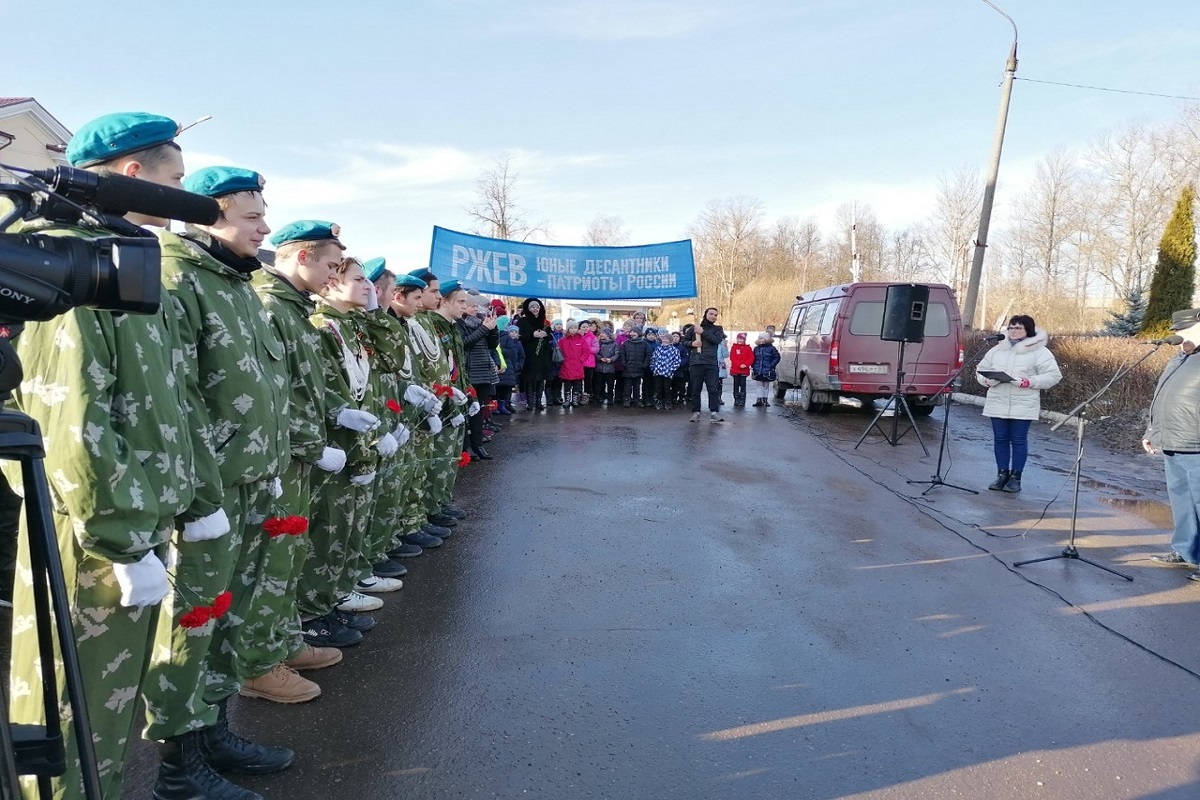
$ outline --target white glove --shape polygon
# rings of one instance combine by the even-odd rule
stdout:
[[[281,478],[277,477],[273,479],[269,489],[272,498],[277,499],[283,496],[283,487]]]
[[[473,401],[468,408],[467,416],[473,416],[479,413],[480,409],[480,405],[477,401]]]
[[[451,387],[453,399],[457,405],[461,406],[466,404],[467,400],[467,395],[456,387]]]
[[[368,412],[344,407],[337,415],[336,424],[341,427],[359,432],[367,432],[379,425],[379,418]]]
[[[216,512],[202,518],[189,522],[184,523],[182,535],[183,542],[196,542],[216,539],[228,533],[231,527],[228,517],[222,508],[218,508]]]
[[[396,441],[398,446],[403,446],[411,439],[411,430],[405,425],[402,423],[393,431],[392,435]]]
[[[431,434],[437,434],[442,430],[443,426],[439,416],[433,415],[426,418]]]
[[[386,433],[376,442],[375,446],[380,455],[386,457],[394,455],[399,448],[399,444],[391,433]]]
[[[421,407],[429,414],[440,414],[444,406],[444,401],[440,398],[434,396]]]
[[[112,568],[121,590],[120,604],[125,607],[139,607],[158,604],[170,593],[170,586],[165,565],[153,552],[146,552],[140,561],[133,564],[113,564]]]
[[[365,486],[370,484],[375,478],[376,474],[375,471],[361,475],[353,476],[349,479],[351,483],[356,486]]]
[[[368,280],[367,283],[367,291],[368,295],[365,307],[365,310],[372,311],[379,309],[378,294],[377,288],[374,283]]]
[[[338,448],[326,446],[321,457],[316,463],[315,466],[325,471],[333,473],[339,473],[345,466],[347,458],[345,451]]]
[[[449,422],[450,422],[451,426],[456,428],[462,425],[465,421],[465,417],[460,413],[451,418]]]
[[[437,397],[430,391],[420,386],[413,384],[406,389],[403,398],[409,404],[415,406],[425,407],[430,400],[436,401]]]

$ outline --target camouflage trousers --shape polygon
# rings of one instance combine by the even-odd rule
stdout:
[[[405,485],[401,501],[400,517],[398,527],[399,533],[406,534],[416,532],[426,521],[426,496],[429,490],[428,481],[430,462],[437,437],[424,433],[414,434],[411,456],[413,462],[411,476]]]
[[[410,444],[406,444],[394,456],[382,460],[375,484],[375,493],[373,511],[362,552],[365,558],[368,575],[372,565],[386,559],[386,552],[394,546],[396,535],[406,532],[401,527],[404,505],[405,491],[415,468],[415,448]]]
[[[458,470],[457,462],[463,452],[464,430],[466,425],[455,428],[447,424],[434,439],[434,447],[429,464],[429,471],[427,479],[428,490],[425,504],[426,512],[430,514],[439,512],[442,507],[450,503]]]
[[[360,555],[370,520],[374,491],[372,486],[356,486],[350,482],[350,477],[344,473],[322,475],[314,481],[309,531],[309,553],[300,572],[297,588],[297,605],[302,620],[325,615],[352,590],[359,576]]]
[[[250,557],[247,547],[243,545],[243,554],[247,556],[240,572],[235,577],[235,585],[246,584],[248,603],[240,610],[245,616],[233,644],[236,673],[241,680],[263,676],[275,666],[299,654],[304,648],[296,602],[296,588],[302,566],[308,554],[308,532],[300,535],[259,536],[257,556]],[[283,495],[274,502],[274,516],[308,516],[311,508],[310,465],[292,458],[282,478]],[[233,610],[240,611],[236,602]]]
[[[119,603],[121,593],[109,561],[88,555],[78,547],[70,518],[57,514],[53,515],[81,670],[103,798],[121,798],[126,750],[137,728],[138,699],[149,661],[159,607],[125,608]],[[10,684],[10,720],[14,723],[44,724],[43,688],[35,622],[30,554],[26,526],[22,519],[14,594]],[[55,800],[84,797],[70,708],[64,699],[59,702],[68,774],[50,781]],[[55,643],[55,671],[59,696],[63,697],[65,682],[61,655]],[[27,798],[38,797],[36,783],[30,778],[22,778],[22,793]],[[174,520],[165,521],[159,538],[168,538]]]
[[[239,626],[245,621],[256,569],[259,540],[266,536],[261,527],[272,506],[268,480],[227,488],[223,507],[232,528],[228,534],[212,541],[186,542],[176,533],[177,562],[173,568],[174,590],[164,603],[157,630],[153,658],[144,691],[148,721],[145,737],[157,741],[216,724],[218,711],[216,703],[236,692],[240,685],[233,653]],[[208,605],[223,591],[232,592],[232,607],[222,618],[191,629],[179,625],[180,617],[197,605]]]

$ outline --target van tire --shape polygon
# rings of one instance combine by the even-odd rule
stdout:
[[[932,415],[937,406],[935,405],[926,405],[910,404],[910,409],[915,416],[928,416]]]
[[[814,390],[812,384],[806,374],[801,379],[799,390],[799,406],[805,413],[825,413],[830,410],[831,404],[827,403],[814,402],[813,398]]]

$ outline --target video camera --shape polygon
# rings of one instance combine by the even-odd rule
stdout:
[[[38,233],[0,233],[0,320],[18,322],[50,319],[80,305],[129,313],[153,313],[158,309],[160,294],[159,247],[154,235],[125,221],[121,216],[131,212],[201,224],[214,224],[220,212],[214,199],[121,175],[103,175],[65,166],[49,170],[33,171],[24,184],[0,184],[0,195],[13,203],[13,210],[0,221],[0,232],[19,220],[46,220],[50,222],[114,232],[94,238],[43,235]]]
[[[130,313],[151,314],[159,309],[161,294],[160,250],[156,236],[122,219],[128,213],[209,225],[219,218],[219,206],[211,198],[125,176],[101,174],[65,167],[39,171],[4,168],[10,172],[28,175],[18,184],[0,184],[0,373],[0,399],[6,399],[22,380],[22,369],[12,343],[25,322],[47,320],[80,306]],[[44,447],[37,423],[26,415],[6,408],[0,411],[0,458],[20,462],[34,583],[34,604],[45,697],[57,697],[52,639],[58,639],[68,700],[72,710],[84,795],[88,800],[100,800],[101,793],[70,616],[68,596],[51,519],[50,494],[43,465]],[[17,800],[17,775],[36,775],[39,797],[51,797],[50,777],[64,774],[67,768],[58,703],[47,701],[45,725],[10,725],[5,694],[0,690],[0,800]],[[83,228],[82,235],[56,235],[38,230],[45,223]],[[17,222],[29,224],[26,233],[4,233]],[[51,617],[58,631],[55,637],[50,628]]]

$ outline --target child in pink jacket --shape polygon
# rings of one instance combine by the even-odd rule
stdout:
[[[596,359],[599,348],[599,341],[593,329],[592,323],[584,320],[580,325],[580,332],[586,346],[583,364],[584,368],[583,389],[581,402],[586,403],[597,394],[594,390]]]
[[[563,385],[565,407],[574,407],[580,404],[583,393],[583,381],[585,374],[585,358],[589,353],[585,340],[580,334],[578,325],[572,322],[567,325],[565,335],[557,342],[563,356],[563,361],[560,366],[559,375]]]

